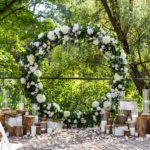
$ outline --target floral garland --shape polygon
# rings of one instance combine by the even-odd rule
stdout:
[[[47,55],[48,51],[51,51],[55,46],[63,44],[70,41],[75,43],[79,41],[79,39],[86,39],[90,43],[98,47],[110,64],[114,75],[112,80],[110,84],[111,84],[110,89],[107,93],[105,98],[104,98],[99,102],[97,101],[93,102],[91,111],[87,112],[76,112],[65,111],[61,110],[58,104],[54,103],[54,107],[58,110],[53,112],[63,114],[62,116],[65,123],[69,125],[73,124],[77,124],[78,126],[83,125],[87,126],[90,124],[88,120],[91,122],[98,122],[100,117],[100,113],[104,110],[108,110],[115,109],[118,103],[118,91],[124,91],[128,84],[128,78],[129,74],[128,72],[126,55],[123,49],[119,49],[119,43],[115,39],[110,37],[104,30],[96,26],[95,27],[85,26],[81,26],[77,24],[72,25],[74,26],[68,26],[64,25],[59,28],[55,28],[54,30],[47,33],[43,33],[39,34],[36,40],[30,44],[27,50],[23,61],[20,62],[23,68],[23,77],[21,78],[21,82],[23,86],[25,91],[26,97],[30,98],[32,103],[38,103],[39,109],[39,114],[44,115],[51,118],[54,114],[52,113],[51,106],[48,102],[45,95],[42,93],[43,89],[43,85],[40,80],[42,73],[39,68],[41,60]]]

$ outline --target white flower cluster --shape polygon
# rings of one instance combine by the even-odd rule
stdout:
[[[92,44],[98,46],[103,53],[105,58],[109,60],[111,60],[111,66],[114,71],[113,82],[109,92],[106,94],[106,98],[104,103],[103,106],[105,108],[100,108],[100,104],[97,100],[92,103],[92,111],[93,109],[97,112],[93,115],[93,120],[96,121],[96,117],[98,116],[100,111],[102,111],[102,109],[109,110],[111,109],[111,105],[112,105],[111,101],[116,98],[117,98],[117,92],[125,89],[125,82],[124,82],[129,75],[127,66],[127,60],[126,55],[123,49],[119,51],[119,48],[115,48],[116,54],[114,54],[114,49],[115,45],[117,42],[115,39],[110,37],[104,30],[93,27],[88,26],[85,28],[77,24],[75,24],[71,27],[64,25],[60,27],[48,32],[49,33],[42,33],[37,36],[38,40],[32,43],[31,44],[31,49],[25,59],[25,61],[21,61],[21,66],[23,66],[25,71],[28,72],[26,76],[20,79],[22,84],[26,86],[29,91],[33,91],[29,94],[36,96],[35,97],[38,103],[42,103],[46,102],[46,97],[40,92],[43,88],[43,84],[41,83],[39,78],[42,76],[42,72],[39,69],[38,63],[48,51],[49,50],[56,46],[61,40],[63,45],[66,42],[74,40],[74,42],[78,42],[78,38],[81,34],[83,35],[90,40]],[[47,104],[47,108],[46,112],[49,116],[53,116],[55,112],[51,111],[50,112],[51,106],[54,106],[58,112],[62,111],[57,103]],[[85,125],[86,121],[82,116],[82,113],[78,111],[77,115],[77,119],[76,119],[72,122],[77,123],[77,120],[81,120],[79,121]],[[64,115],[64,118],[69,118],[71,115],[70,111],[63,111]],[[28,80],[33,76],[34,77],[36,76],[37,80],[31,81]],[[32,50],[33,47],[33,52]]]

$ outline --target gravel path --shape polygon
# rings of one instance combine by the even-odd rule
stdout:
[[[110,135],[107,135],[101,134],[99,129],[97,128],[89,128],[85,129],[65,129],[61,131],[57,132],[53,132],[53,133],[49,135],[45,134],[38,136],[34,138],[26,138],[28,137],[20,138],[10,138],[11,143],[12,142],[19,143],[21,142],[23,144],[23,148],[17,149],[20,150],[150,150],[150,139],[134,138],[136,137],[128,138],[130,139],[123,137],[117,138]]]

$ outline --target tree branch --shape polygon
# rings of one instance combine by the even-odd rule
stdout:
[[[1,10],[0,9],[0,14],[1,14],[10,9],[14,3],[18,2],[18,0],[12,0],[8,5],[4,5],[6,6]]]
[[[14,10],[13,10],[5,16],[2,18],[0,20],[1,21],[5,19],[12,14],[13,14],[18,11],[24,8],[26,6],[21,6],[23,7],[18,8]]]
[[[102,3],[105,9],[105,11],[106,11],[109,18],[116,33],[118,38],[121,42],[123,46],[123,49],[127,52],[125,53],[130,54],[129,47],[126,36],[122,30],[120,23],[115,16],[113,16],[111,11],[108,5],[107,0],[101,0]]]

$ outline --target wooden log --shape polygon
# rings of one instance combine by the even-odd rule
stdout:
[[[14,136],[19,137],[23,137],[23,126],[15,126],[14,129]]]
[[[150,134],[150,114],[148,114],[147,117],[147,134]]]
[[[31,127],[34,123],[34,116],[28,115],[30,116],[24,116],[24,132],[26,135],[27,131],[31,131]]]
[[[5,115],[4,114],[0,114],[0,121],[4,127],[5,124]]]
[[[117,117],[116,118],[115,123],[118,124],[125,124],[127,120],[127,116],[123,114],[119,114],[115,116]]]
[[[15,128],[14,127],[7,124],[5,124],[6,129],[9,133],[9,136],[14,136],[14,130]]]
[[[29,110],[17,110],[17,113],[23,116],[25,115],[25,113]]]
[[[130,135],[130,130],[124,130],[124,136],[125,136],[129,137]]]
[[[141,115],[141,116],[137,118],[136,128],[139,136],[141,137],[145,137],[145,136],[147,133],[148,126],[147,125],[147,116],[143,115]]]
[[[45,119],[47,118],[43,117],[39,119],[42,121],[40,122],[45,121],[47,120]]]
[[[36,128],[36,134],[40,135],[41,133],[41,128],[40,123],[37,123],[35,124]]]
[[[47,121],[41,121],[40,124],[41,129],[41,133],[47,133]]]

